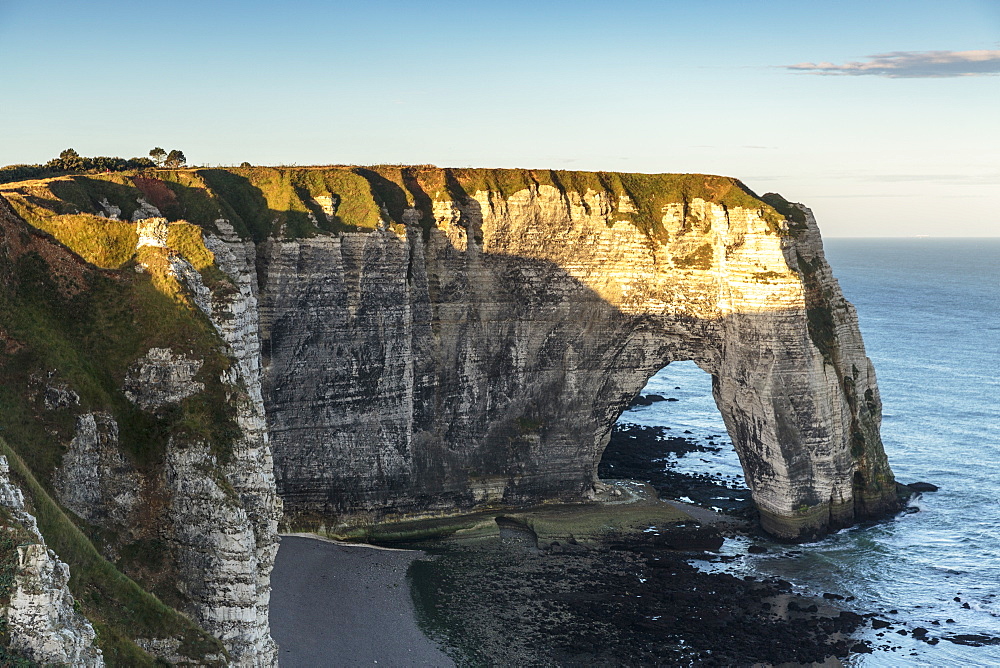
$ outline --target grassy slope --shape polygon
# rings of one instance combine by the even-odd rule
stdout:
[[[157,289],[157,283],[168,284],[170,278],[135,272],[130,259],[121,271],[103,271],[83,263],[71,253],[6,216],[0,234],[0,370],[0,427],[12,465],[33,501],[43,532],[52,547],[72,568],[71,588],[98,629],[100,644],[112,665],[145,665],[150,661],[129,638],[177,635],[185,637],[184,651],[195,657],[222,651],[219,644],[195,625],[140,588],[99,555],[91,540],[118,544],[124,556],[140,552],[149,543],[128,544],[128,538],[96,530],[60,511],[51,486],[52,474],[75,430],[75,416],[86,411],[109,411],[119,421],[121,449],[141,473],[156,478],[169,436],[181,434],[207,439],[224,458],[235,424],[219,376],[228,363],[208,322],[178,294]],[[120,389],[129,365],[153,346],[175,348],[206,361],[197,378],[206,384],[206,391],[185,401],[179,408],[156,415],[141,412],[126,400]],[[45,411],[40,395],[47,373],[58,369],[53,381],[67,384],[80,394],[80,405],[71,409]],[[71,245],[88,246],[87,228],[68,225],[53,229]],[[176,606],[184,603],[174,584],[155,590]],[[105,263],[111,267],[120,263],[116,258]]]

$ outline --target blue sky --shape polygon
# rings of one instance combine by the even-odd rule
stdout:
[[[43,162],[70,145],[84,155],[145,155],[153,145],[182,149],[193,164],[431,163],[443,166],[487,166],[661,172],[704,172],[738,176],[757,192],[775,191],[812,207],[826,236],[1000,236],[1000,15],[1000,1],[798,2],[651,1],[365,2],[284,1],[60,2],[0,0],[0,61],[2,68],[0,164]]]

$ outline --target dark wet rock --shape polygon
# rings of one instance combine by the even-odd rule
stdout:
[[[930,483],[924,482],[916,482],[905,485],[913,491],[917,493],[934,492],[938,491],[939,487]]]
[[[927,628],[921,627],[915,627],[911,632],[914,637],[921,637],[926,636],[929,632]]]
[[[799,610],[791,620],[772,613],[785,605],[771,605],[792,593],[789,583],[777,579],[748,580],[725,573],[703,573],[688,563],[686,554],[670,548],[663,535],[676,529],[661,527],[661,537],[650,534],[609,535],[601,548],[578,554],[492,550],[480,543],[438,555],[436,559],[416,563],[413,577],[417,606],[428,627],[461,651],[471,665],[591,665],[624,666],[683,665],[716,666],[821,662],[830,657],[870,651],[868,645],[845,640],[865,619],[847,610],[835,615],[818,613],[816,603],[806,598],[793,599]],[[675,527],[681,535],[697,535],[704,528],[693,525]]]
[[[845,610],[839,613],[838,618],[842,623],[852,625],[856,627],[862,625],[864,621],[864,617],[857,613]]]
[[[753,554],[764,554],[768,552],[767,548],[761,545],[751,545],[748,549],[748,553]]]
[[[977,647],[989,645],[1000,645],[1000,637],[989,636],[984,634],[957,634],[943,638],[953,643]]]
[[[873,630],[874,629],[891,628],[892,624],[891,622],[874,618],[871,621]]]
[[[676,401],[676,399],[668,399],[658,394],[653,394],[643,395],[639,394],[629,403],[629,409],[640,407],[646,407],[650,406],[654,403],[668,401]]]
[[[717,451],[715,447],[703,445],[691,439],[666,434],[670,427],[650,427],[627,423],[619,423],[615,427],[598,469],[599,476],[606,479],[623,478],[647,481],[656,488],[661,498],[676,499],[686,496],[701,506],[722,508],[725,512],[753,520],[756,512],[747,489],[708,475],[689,475],[675,471],[677,458],[693,453]]]
[[[639,407],[648,407],[653,403],[647,396],[637,395],[629,404],[628,408],[631,409]]]
[[[835,593],[825,592],[823,594],[823,598],[829,600],[844,600],[844,596]]]
[[[609,537],[601,547],[584,554],[571,554],[565,539],[534,555],[517,553],[517,559],[547,558],[556,584],[534,580],[527,584],[512,563],[469,577],[467,587],[454,582],[452,604],[468,612],[448,612],[455,628],[482,663],[490,666],[490,656],[504,664],[547,665],[737,665],[821,662],[831,656],[844,657],[853,652],[871,652],[869,645],[848,638],[866,619],[851,611],[829,611],[829,604],[838,599],[827,597],[822,613],[814,601],[796,597],[792,606],[785,603],[792,586],[785,580],[700,573],[685,562],[685,552],[718,549],[724,537],[713,529],[691,522],[660,527],[658,533]],[[754,517],[749,492],[720,476],[680,474],[673,469],[677,459],[694,453],[719,451],[719,445],[687,438],[671,435],[670,428],[618,424],[598,469],[602,478],[628,478],[649,481],[663,498],[687,497],[704,506],[718,506],[733,514]],[[471,615],[496,630],[497,654],[489,655],[483,629],[467,622]],[[507,623],[502,624],[473,603],[480,594],[494,601]],[[620,590],[600,574],[611,567],[622,571]],[[743,555],[713,555],[709,560],[716,563],[740,559]],[[590,565],[576,569],[568,561],[582,559]],[[759,543],[747,551],[760,554],[769,550]],[[543,613],[555,600],[562,608]],[[524,654],[510,647],[524,644]]]

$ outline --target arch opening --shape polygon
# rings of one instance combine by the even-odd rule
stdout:
[[[740,461],[712,393],[712,377],[691,361],[677,361],[669,364],[653,375],[616,422],[598,467],[598,476],[603,481],[621,479],[649,481],[661,498],[693,503],[726,512],[744,515],[753,514],[753,503]]]

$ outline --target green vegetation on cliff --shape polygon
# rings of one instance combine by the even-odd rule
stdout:
[[[662,232],[660,225],[664,207],[671,204],[686,204],[697,198],[720,204],[728,208],[740,207],[760,211],[776,231],[783,217],[736,179],[702,174],[656,174],[551,170],[466,168],[444,169],[431,166],[402,167],[398,166],[376,166],[369,168],[351,168],[370,179],[374,193],[384,203],[394,222],[402,222],[401,212],[404,206],[414,206],[423,213],[422,223],[431,220],[430,203],[436,201],[463,201],[480,193],[494,193],[505,199],[519,192],[549,185],[565,192],[607,194],[611,204],[617,206],[621,198],[627,198],[635,211],[617,211],[616,218],[629,220],[646,233],[655,236]]]
[[[140,157],[128,158],[102,156],[96,157],[81,157],[73,148],[61,152],[59,157],[50,160],[44,164],[19,164],[0,167],[0,184],[31,179],[45,178],[67,173],[92,172],[116,172],[152,168],[155,163],[148,158]]]
[[[806,215],[802,208],[798,205],[791,203],[778,193],[765,193],[760,199],[774,209],[779,215],[784,217],[788,222],[788,226],[790,231],[793,235],[801,232],[806,229],[807,223]]]
[[[166,269],[136,272],[132,263],[123,271],[111,273],[89,270],[66,257],[47,257],[31,250],[0,269],[0,329],[8,343],[0,353],[0,365],[6,381],[0,388],[0,425],[30,448],[26,455],[33,469],[47,478],[61,459],[61,448],[53,442],[49,431],[72,432],[72,420],[41,409],[27,391],[49,371],[58,370],[58,381],[67,383],[80,395],[80,411],[107,411],[116,416],[120,425],[122,445],[140,465],[157,465],[165,451],[167,438],[185,426],[192,437],[206,438],[224,460],[235,429],[219,376],[230,364],[220,351],[216,334],[202,314],[180,297],[176,280],[166,274]],[[152,347],[173,348],[205,362],[196,379],[206,384],[205,401],[200,396],[187,398],[178,410],[149,415],[128,402],[121,390],[130,365]]]
[[[345,166],[313,167],[262,167],[166,169],[69,176],[44,181],[12,184],[2,189],[21,215],[34,225],[55,234],[54,227],[78,225],[81,221],[45,221],[54,217],[103,213],[105,202],[121,210],[121,218],[128,219],[136,209],[138,198],[156,207],[169,221],[182,220],[213,230],[217,219],[227,219],[242,237],[259,241],[270,237],[297,238],[374,229],[384,223],[402,234],[406,209],[414,209],[419,215],[418,224],[426,234],[434,224],[433,203],[452,200],[463,204],[489,193],[491,197],[509,198],[516,193],[551,186],[567,193],[603,195],[618,220],[628,220],[654,239],[662,234],[661,220],[666,206],[680,204],[684,209],[697,198],[731,208],[739,207],[760,212],[776,234],[786,219],[792,227],[804,225],[804,213],[776,194],[760,198],[735,178],[697,174],[655,174],[517,169],[486,169],[380,165],[367,167]],[[690,229],[696,231],[700,222],[691,218]],[[106,235],[117,233],[110,227]]]

